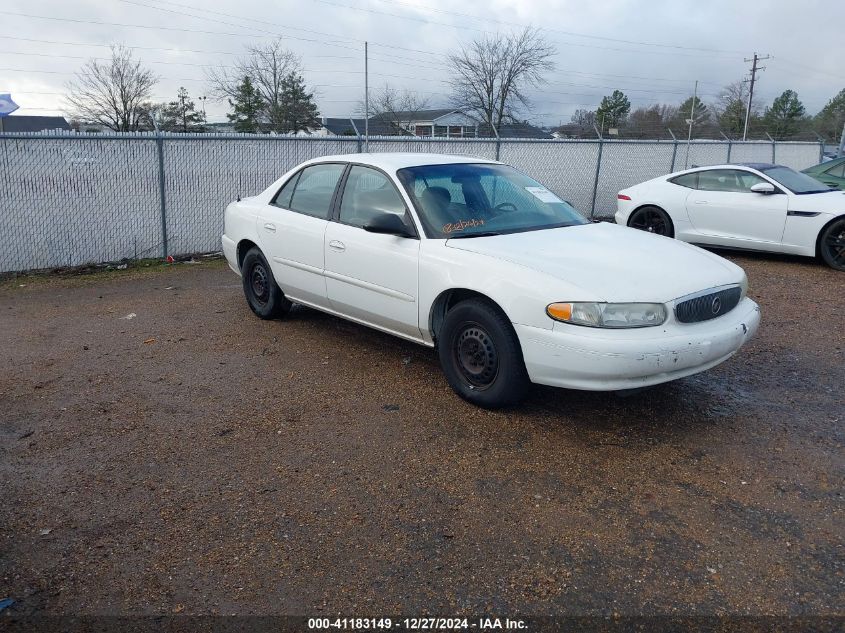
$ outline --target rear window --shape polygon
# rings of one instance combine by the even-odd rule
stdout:
[[[674,178],[669,181],[672,183],[689,188],[694,189],[698,189],[698,180],[699,172],[695,172],[693,173],[685,174]]]

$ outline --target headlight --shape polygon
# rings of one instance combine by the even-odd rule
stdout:
[[[668,316],[665,305],[657,303],[634,303],[560,302],[548,305],[546,309],[547,315],[554,320],[577,325],[600,328],[636,328],[662,325]]]
[[[743,277],[740,283],[741,294],[740,297],[741,302],[747,295],[749,285],[748,282],[747,275],[743,274]]]

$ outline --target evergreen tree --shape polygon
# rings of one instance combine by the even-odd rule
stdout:
[[[292,133],[303,131],[320,126],[319,110],[313,100],[313,94],[307,92],[303,77],[297,73],[292,72],[285,76],[282,82],[281,98],[280,103],[283,125],[281,132]]]
[[[695,125],[701,124],[709,120],[710,116],[710,111],[700,98],[691,96],[679,105],[677,110],[676,117],[682,121],[684,125],[688,125],[687,120],[691,118],[691,113]],[[695,98],[695,105],[693,109],[693,101]]]
[[[845,123],[845,88],[835,95],[815,117],[815,124],[818,132],[826,138],[831,140],[838,141]]]
[[[167,131],[186,132],[200,132],[204,131],[205,116],[202,112],[198,112],[185,87],[180,87],[175,101],[170,102],[161,109],[161,119],[160,128]]]
[[[259,120],[263,107],[263,100],[260,93],[251,80],[249,76],[245,76],[238,88],[233,100],[229,98],[229,103],[234,112],[226,115],[229,121],[234,123],[234,127],[237,132],[255,133],[259,131]]]
[[[619,126],[625,119],[630,111],[631,107],[629,99],[620,90],[614,90],[612,94],[603,98],[599,107],[596,113],[596,120],[603,130]]]
[[[791,136],[798,132],[805,114],[805,108],[799,99],[797,93],[791,90],[785,90],[780,96],[774,99],[772,106],[766,108],[763,119],[768,131],[774,138],[779,139]]]

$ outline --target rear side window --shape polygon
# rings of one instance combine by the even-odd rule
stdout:
[[[831,176],[841,178],[845,178],[845,162],[844,162],[828,170],[826,173]]]
[[[672,183],[689,188],[694,189],[698,189],[698,180],[699,172],[695,172],[693,173],[685,174],[674,178],[669,181]]]
[[[344,164],[320,164],[306,167],[301,173],[295,185],[288,208],[303,214],[323,219],[328,219],[332,200],[337,183],[345,168]]]
[[[302,172],[298,172],[286,182],[276,195],[272,202],[273,205],[286,209],[290,209],[291,198],[296,184]]]
[[[360,166],[352,166],[344,190],[340,211],[340,221],[357,227],[363,227],[371,219],[380,213],[391,213],[404,217],[406,210],[403,200],[390,180],[383,174],[376,170]]]

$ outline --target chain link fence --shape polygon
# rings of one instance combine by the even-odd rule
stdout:
[[[465,155],[502,160],[541,182],[589,217],[606,218],[613,216],[617,190],[688,166],[740,162],[777,162],[799,170],[820,162],[823,146],[813,142],[646,141],[495,139],[457,139],[390,137],[370,138],[368,142],[358,137],[292,137],[259,135],[99,134],[0,134],[0,205],[0,273],[219,250],[224,207],[238,196],[254,195],[302,161],[320,156],[361,152],[415,152]]]

